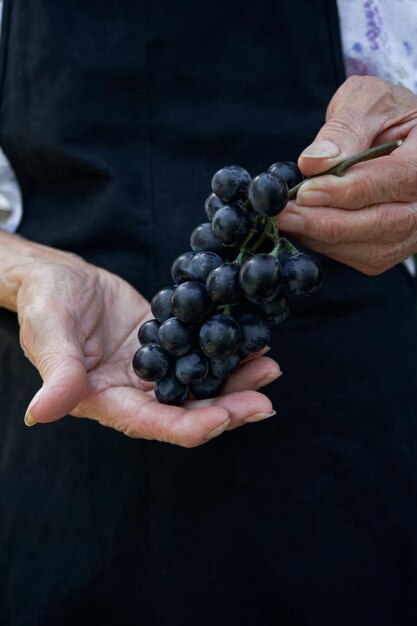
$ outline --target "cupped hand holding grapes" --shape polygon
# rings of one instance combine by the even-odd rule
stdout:
[[[417,96],[407,89],[377,78],[355,76],[347,80],[339,89],[329,104],[326,122],[311,146],[301,154],[298,165],[305,175],[310,177],[330,168],[339,162],[372,146],[401,139],[405,142],[390,155],[358,164],[340,178],[330,175],[315,178],[303,184],[298,193],[296,202],[290,202],[279,218],[279,226],[290,237],[312,249],[369,275],[379,274],[417,252]]]
[[[50,251],[30,269],[25,270],[16,296],[16,307],[21,327],[21,343],[26,355],[41,374],[44,384],[31,403],[25,423],[42,423],[54,421],[69,413],[74,416],[90,418],[133,437],[159,440],[188,447],[202,444],[225,430],[267,417],[273,412],[270,399],[255,390],[275,379],[280,373],[279,367],[272,359],[261,357],[243,364],[228,380],[221,396],[210,400],[191,401],[182,407],[162,405],[155,400],[153,385],[139,380],[132,370],[132,357],[137,347],[137,332],[141,322],[151,317],[149,303],[127,283],[115,275],[87,263],[75,256],[57,251]]]

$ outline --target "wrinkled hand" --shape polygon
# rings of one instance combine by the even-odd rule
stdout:
[[[21,343],[26,355],[41,374],[44,384],[30,405],[29,422],[51,422],[69,413],[74,416],[90,418],[133,437],[158,440],[189,447],[204,443],[224,430],[240,426],[246,421],[259,421],[273,412],[270,399],[255,390],[273,380],[280,374],[279,366],[270,358],[259,357],[242,365],[227,382],[222,396],[211,400],[189,402],[183,407],[160,405],[156,400],[152,390],[153,386],[138,379],[132,369],[132,358],[138,348],[137,331],[143,321],[151,316],[149,303],[127,283],[115,275],[86,263],[77,257],[63,253],[49,261],[43,261],[27,274],[18,292],[17,307],[21,331]]]
[[[279,226],[288,236],[317,251],[369,275],[379,274],[417,252],[417,96],[407,89],[376,78],[355,76],[348,79],[339,89],[329,104],[326,121],[313,143],[300,156],[298,166],[307,177],[328,169],[344,159],[378,144],[403,139],[405,143],[390,155],[356,165],[340,178],[330,175],[306,182],[299,190],[296,202],[291,202],[279,218]]]

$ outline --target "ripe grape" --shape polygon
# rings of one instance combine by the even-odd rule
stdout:
[[[268,345],[270,341],[270,328],[268,322],[260,316],[249,313],[247,313],[240,316],[237,320],[239,324],[241,333],[241,350],[249,352],[258,352]]]
[[[280,292],[273,300],[267,303],[260,304],[258,308],[259,310],[259,314],[267,321],[271,324],[277,324],[282,322],[288,317],[289,313],[288,299],[286,295]]]
[[[189,353],[178,358],[175,365],[175,374],[178,380],[184,384],[193,384],[198,383],[205,379],[209,370],[209,362],[205,355],[200,350],[194,350]]]
[[[280,176],[271,172],[264,172],[255,177],[251,182],[249,186],[249,200],[254,210],[263,217],[273,217],[280,213],[285,207],[288,201],[288,187],[284,179]]]
[[[157,336],[159,328],[161,324],[155,319],[147,321],[143,323],[139,330],[138,335],[138,340],[142,346],[151,343],[157,343]]]
[[[220,242],[215,236],[212,230],[210,222],[209,222],[198,225],[193,231],[190,238],[190,246],[194,252],[209,251],[213,252],[224,258],[229,255],[229,249]]]
[[[236,304],[241,300],[243,293],[239,281],[240,266],[233,263],[224,263],[209,274],[206,284],[207,291],[212,300],[217,304],[230,305]]]
[[[236,204],[226,205],[220,208],[215,214],[212,220],[211,225],[212,230],[216,238],[220,240],[223,244],[235,246],[241,244],[246,237],[249,229],[248,215],[242,205]]]
[[[209,374],[202,382],[191,385],[191,393],[198,399],[206,399],[216,397],[218,396],[220,392],[223,385],[223,381],[216,377],[211,374]]]
[[[190,280],[191,277],[188,273],[188,269],[191,261],[194,256],[194,252],[185,252],[177,257],[173,263],[171,267],[171,275],[174,283],[179,284],[186,281]]]
[[[233,165],[226,166],[216,172],[212,179],[212,190],[217,197],[225,203],[234,202],[239,199],[246,198],[247,194],[248,186],[251,180],[250,174],[246,170],[239,166]]]
[[[243,265],[240,271],[240,284],[248,298],[253,298],[257,301],[266,301],[273,298],[279,291],[282,281],[282,269],[278,259],[269,254],[261,253],[255,255],[247,260]]]
[[[288,260],[285,264],[283,272],[284,282],[290,293],[294,295],[309,295],[318,289],[322,283],[322,271],[320,263],[317,259],[306,253],[300,252]]]
[[[226,359],[221,360],[215,359],[210,359],[210,366],[211,372],[216,378],[223,379],[227,378],[236,370],[239,365],[240,361],[239,357],[236,352]]]
[[[158,381],[165,377],[169,369],[171,363],[171,359],[161,346],[155,343],[150,343],[138,349],[133,358],[133,368],[137,376],[143,380],[148,381]]]
[[[205,284],[208,276],[212,270],[222,265],[223,261],[221,257],[214,253],[203,251],[195,254],[189,265],[188,271],[191,279]]]
[[[267,171],[272,173],[277,174],[283,178],[286,182],[289,189],[290,189],[300,183],[304,178],[297,165],[293,162],[276,162],[269,167]]]
[[[152,298],[151,303],[151,310],[156,320],[161,323],[165,322],[169,318],[173,316],[171,308],[171,298],[174,290],[171,288],[164,288],[157,292],[157,294]]]
[[[158,339],[159,343],[164,349],[169,354],[173,356],[181,356],[189,352],[196,342],[196,331],[195,327],[180,320],[173,316],[164,322],[159,329],[158,334]]]
[[[212,304],[211,300],[204,285],[196,281],[187,281],[178,286],[173,293],[171,301],[172,310],[176,317],[184,322],[195,323],[203,321],[210,311]]]
[[[190,390],[189,386],[183,384],[176,378],[175,374],[171,373],[166,377],[155,384],[154,392],[157,400],[161,403],[173,405],[181,405],[187,400]]]
[[[205,212],[210,222],[211,222],[214,215],[218,209],[225,205],[218,197],[217,197],[215,193],[211,193],[207,198],[205,202]]]
[[[200,330],[199,336],[200,340],[200,346],[203,352],[209,357],[216,359],[225,359],[232,355],[238,349],[240,338],[240,329],[235,319],[229,315],[223,314],[216,314],[207,320]]]

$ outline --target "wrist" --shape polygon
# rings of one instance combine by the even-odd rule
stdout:
[[[18,235],[5,233],[0,231],[0,308],[5,308],[14,312],[17,312],[17,299],[19,290],[25,279],[35,267],[41,264],[53,262],[70,263],[74,266],[74,262],[84,263],[82,259],[73,254],[54,249],[25,239]]]

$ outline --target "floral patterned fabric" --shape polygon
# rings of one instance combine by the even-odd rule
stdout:
[[[417,0],[337,0],[340,19],[343,50],[347,76],[354,75],[366,75],[377,76],[408,88],[417,93]]]

